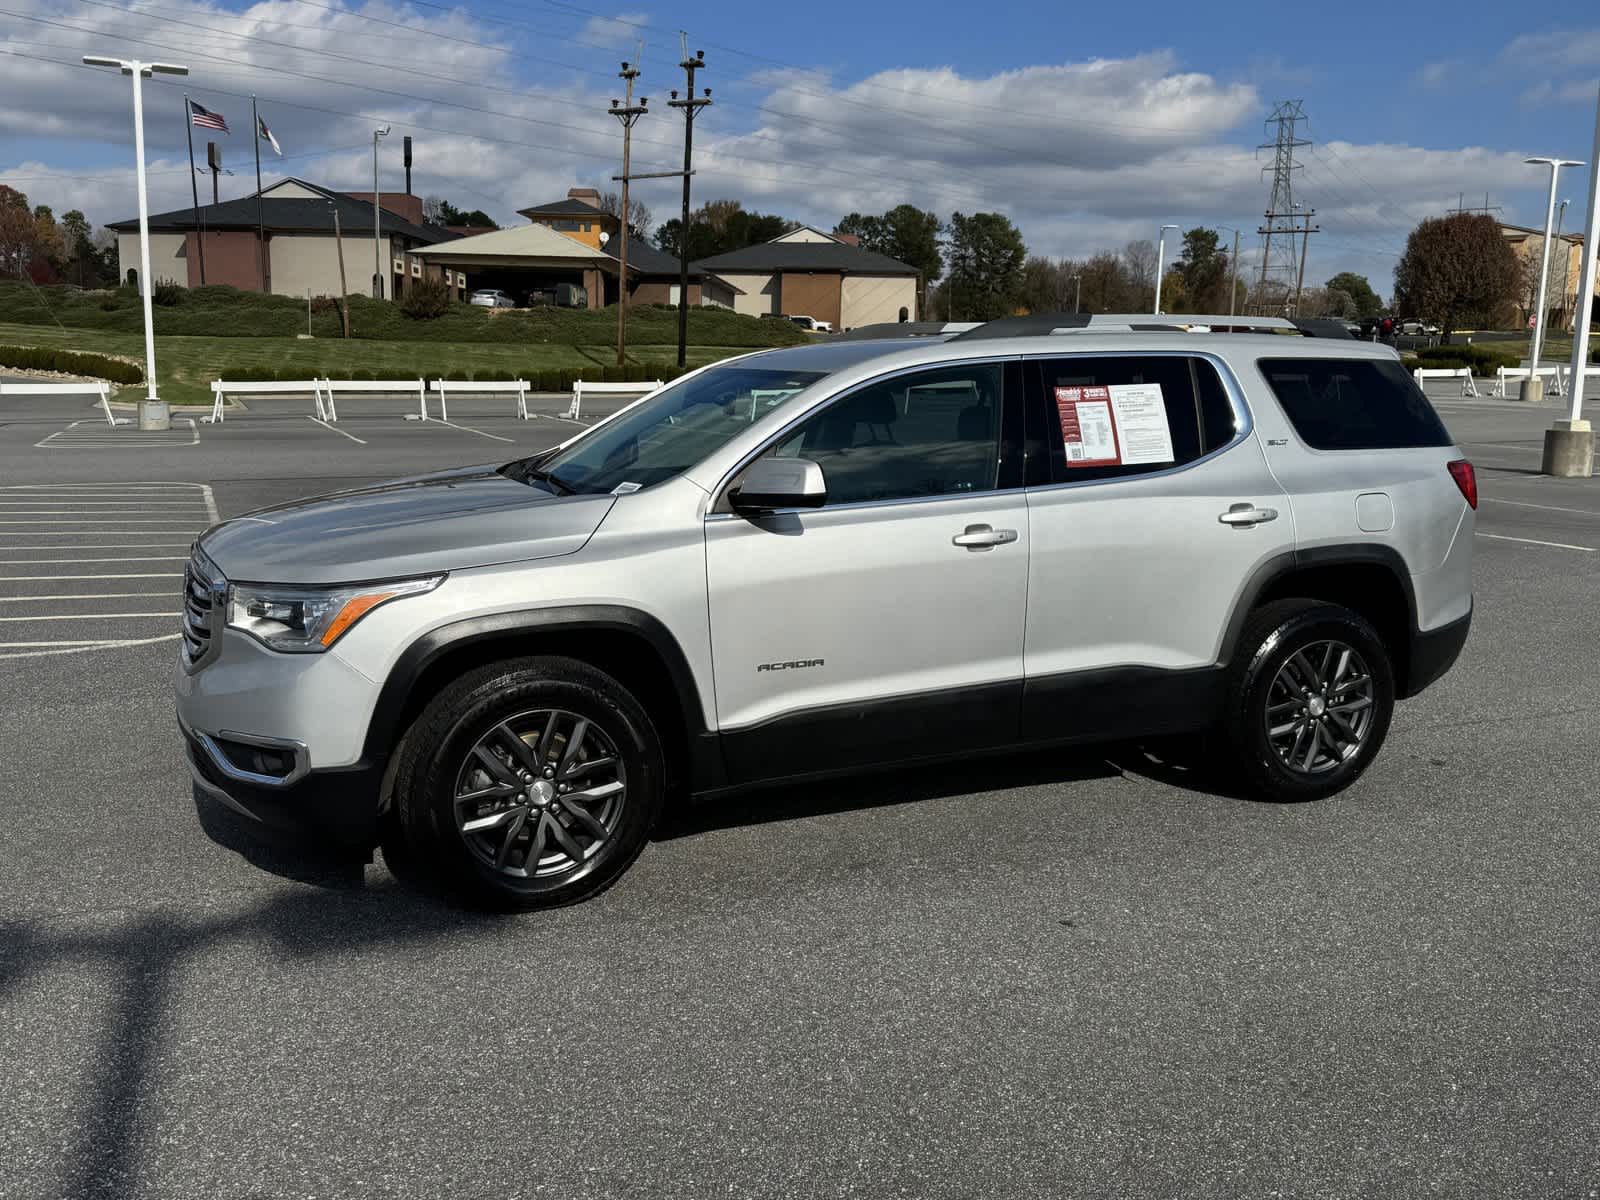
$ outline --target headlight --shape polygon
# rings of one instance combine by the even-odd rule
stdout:
[[[331,646],[365,614],[393,599],[430,592],[444,580],[443,574],[426,578],[334,588],[239,584],[229,585],[227,598],[228,626],[253,636],[272,649],[287,652],[320,652]]]

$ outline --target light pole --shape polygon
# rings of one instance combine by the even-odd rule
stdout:
[[[143,430],[165,430],[170,428],[170,413],[166,403],[158,399],[155,365],[147,199],[143,118],[142,113],[142,78],[153,73],[188,75],[187,66],[126,60],[111,57],[83,56],[84,65],[114,67],[131,76],[134,118],[140,245],[140,285],[142,296],[147,394],[139,410],[139,428]]]
[[[1155,296],[1153,311],[1154,315],[1159,315],[1161,311],[1161,297],[1164,263],[1164,254],[1165,234],[1167,230],[1179,228],[1174,224],[1163,224],[1161,228],[1158,244],[1158,259],[1156,271]]]
[[[1078,314],[1081,310],[1081,272],[1074,274],[1075,294],[1074,314]]]
[[[373,297],[382,300],[385,294],[380,231],[380,204],[378,154],[379,139],[390,134],[390,126],[386,125],[374,131],[373,140],[373,172],[374,184],[373,193],[375,269],[373,279]]]
[[[1234,234],[1232,256],[1229,263],[1230,271],[1229,277],[1230,289],[1229,317],[1235,316],[1236,310],[1239,248],[1241,232],[1238,228],[1218,225],[1217,229],[1231,231]]]
[[[1540,264],[1534,332],[1531,348],[1530,376],[1521,383],[1520,398],[1528,402],[1540,402],[1543,398],[1543,382],[1537,374],[1547,318],[1547,286],[1555,213],[1558,178],[1561,167],[1583,165],[1580,160],[1568,160],[1546,157],[1531,157],[1524,160],[1527,165],[1549,165],[1550,179]]]
[[[1566,293],[1570,268],[1570,255],[1561,245],[1561,241],[1565,210],[1570,203],[1569,199],[1562,199],[1558,204],[1555,242],[1562,255],[1561,262],[1562,273],[1558,299],[1559,310],[1565,315],[1566,309]]]
[[[1597,263],[1596,239],[1600,237],[1600,94],[1597,103],[1587,211],[1583,227],[1582,260],[1575,321],[1570,375],[1571,395],[1568,420],[1555,422],[1545,434],[1541,471],[1545,474],[1566,477],[1588,477],[1592,475],[1594,450],[1592,426],[1583,416],[1583,411],[1589,335],[1593,313]]]

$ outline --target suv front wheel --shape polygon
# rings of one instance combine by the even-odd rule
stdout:
[[[451,683],[430,703],[409,734],[396,777],[395,802],[407,860],[453,893],[479,905],[503,908],[546,908],[584,900],[613,883],[639,855],[659,814],[663,796],[662,752],[653,726],[641,705],[617,680],[575,659],[544,657],[510,661],[469,672]]]
[[[1341,606],[1310,600],[1290,600],[1267,603],[1247,621],[1229,675],[1224,733],[1248,789],[1271,801],[1317,800],[1345,789],[1369,766],[1385,739],[1393,712],[1395,686],[1390,657],[1376,631],[1361,615]]]

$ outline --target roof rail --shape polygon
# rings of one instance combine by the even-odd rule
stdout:
[[[923,322],[888,322],[856,327],[834,336],[831,340],[867,340],[921,337],[949,337],[977,328],[976,323]]]
[[[1047,313],[993,320],[959,335],[957,340],[1039,336],[1085,330],[1111,332],[1274,332],[1312,337],[1350,339],[1350,334],[1339,320],[1208,314],[1081,314]]]

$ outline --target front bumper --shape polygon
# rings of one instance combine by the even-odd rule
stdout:
[[[194,786],[228,808],[267,828],[345,847],[368,848],[376,842],[383,766],[361,762],[345,767],[310,770],[303,755],[295,756],[292,743],[284,743],[281,750],[292,765],[279,779],[251,771],[230,760],[219,740],[189,727],[180,717],[178,724],[184,736],[189,767]]]

